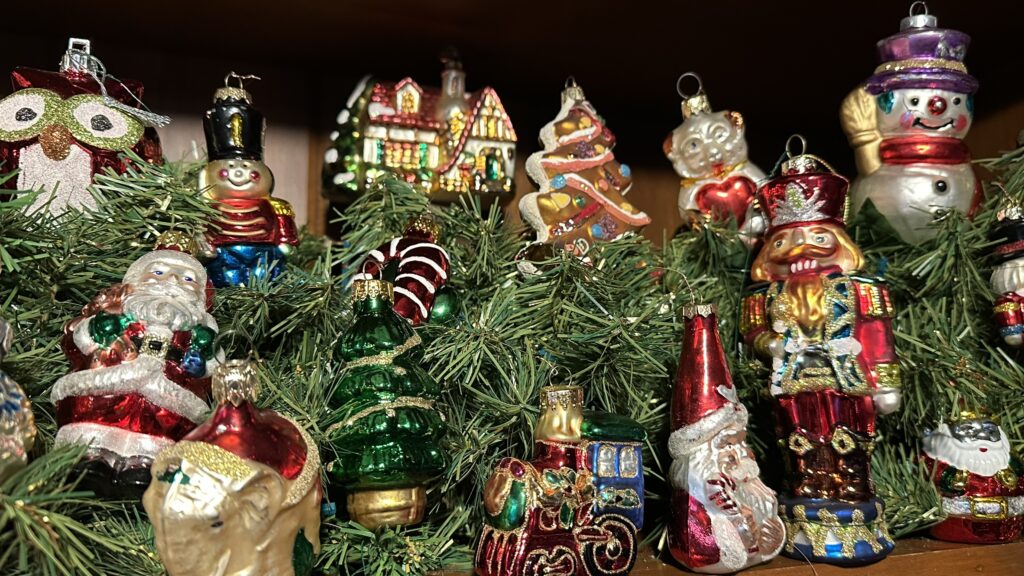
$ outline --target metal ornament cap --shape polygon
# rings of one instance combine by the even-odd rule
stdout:
[[[259,395],[260,387],[255,368],[255,363],[246,359],[231,359],[218,366],[212,377],[212,394],[217,405],[229,402],[236,407],[246,401],[255,402]]]
[[[363,301],[378,298],[382,298],[389,303],[393,303],[394,299],[394,289],[393,284],[384,280],[374,279],[361,279],[353,282],[352,287],[355,301]]]
[[[680,312],[683,319],[690,320],[698,316],[703,317],[709,317],[717,313],[717,306],[713,304],[696,304],[683,307]]]

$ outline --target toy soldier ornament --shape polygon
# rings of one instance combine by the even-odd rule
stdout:
[[[923,443],[926,456],[942,501],[942,510],[948,518],[930,529],[932,536],[947,541],[974,543],[1004,543],[1018,539],[1024,526],[1024,483],[1019,479],[1024,472],[1020,458],[1012,454],[1007,436],[1000,426],[990,418],[969,412],[963,412],[951,422],[941,422],[936,431],[926,432]]]
[[[776,430],[788,470],[789,485],[778,501],[787,532],[786,555],[846,566],[880,560],[894,548],[883,519],[883,502],[875,496],[870,476],[870,459],[875,440],[875,416],[897,411],[900,399],[900,378],[891,325],[893,311],[885,285],[878,279],[862,274],[863,255],[843,228],[848,181],[812,155],[800,154],[783,163],[780,176],[769,180],[759,192],[759,205],[765,210],[768,226],[765,243],[752,265],[752,281],[761,283],[745,298],[741,329],[746,343],[771,362],[770,391],[776,402]]]
[[[1005,199],[997,216],[998,222],[992,236],[997,242],[993,250],[997,263],[992,271],[991,282],[993,290],[997,295],[993,308],[993,319],[1005,344],[1015,348],[1021,347],[1024,342],[1024,210],[1016,201]]]
[[[274,175],[263,161],[265,122],[263,114],[253,107],[251,95],[241,86],[244,78],[232,72],[225,78],[225,85],[214,93],[214,106],[206,112],[203,121],[209,158],[209,162],[199,174],[199,187],[214,203],[221,216],[210,225],[207,239],[213,250],[213,259],[207,265],[211,281],[216,287],[246,285],[253,278],[276,278],[283,271],[285,256],[299,243],[293,209],[287,201],[271,196],[274,188]],[[230,86],[232,80],[239,86]]]
[[[219,327],[208,311],[207,276],[202,264],[188,252],[195,244],[181,234],[171,233],[162,235],[157,249],[138,258],[126,271],[123,282],[101,292],[82,311],[81,315],[66,324],[62,346],[72,371],[55,382],[51,394],[59,427],[54,444],[77,443],[89,446],[84,468],[91,488],[105,495],[139,497],[149,481],[149,469],[156,454],[195,428],[209,409],[210,374],[217,364],[213,341]]]
[[[934,222],[951,209],[971,216],[980,202],[981,187],[970,163],[970,153],[963,139],[971,126],[974,110],[973,96],[978,87],[978,81],[968,74],[964,61],[971,37],[959,31],[938,28],[936,16],[928,14],[925,2],[914,2],[910,15],[902,20],[899,33],[878,42],[878,51],[882,61],[870,78],[846,98],[841,109],[842,126],[856,152],[860,176],[854,184],[851,195],[852,207],[856,212],[868,199],[906,243],[917,244],[936,236]]]
[[[747,410],[738,400],[719,335],[715,307],[710,305],[684,307],[685,328],[678,372],[673,392],[669,450],[673,460],[669,476],[673,489],[669,533],[669,546],[674,558],[692,571],[713,574],[732,573],[771,559],[778,553],[785,541],[785,529],[779,517],[775,493],[760,480],[758,466],[746,443]]]

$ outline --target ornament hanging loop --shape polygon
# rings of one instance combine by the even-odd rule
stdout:
[[[909,15],[901,20],[900,31],[916,28],[933,28],[937,26],[937,18],[929,13],[927,4],[923,1],[914,1],[909,8]]]
[[[806,154],[807,146],[807,141],[801,134],[793,134],[786,140],[785,151],[787,158],[791,159],[797,156],[801,156]],[[800,151],[794,155],[792,148],[795,139],[800,143]]]
[[[677,92],[683,100],[681,104],[681,109],[684,120],[689,118],[694,115],[711,112],[711,108],[706,94],[703,88],[703,82],[699,75],[691,71],[683,74],[677,79],[676,88]],[[691,78],[696,81],[696,91],[691,94],[683,89],[683,83],[687,78]]]
[[[584,101],[585,99],[584,93],[582,89],[578,84],[574,76],[569,75],[565,82],[561,100],[564,106],[567,102],[573,102],[575,103]]]
[[[231,70],[225,77],[224,80],[225,87],[236,88],[244,90],[244,82],[248,80],[261,80],[260,76],[249,74],[245,75],[241,75]],[[232,86],[232,81],[234,81],[238,86]]]
[[[676,88],[678,95],[684,99],[688,99],[703,93],[703,84],[699,75],[694,72],[690,71],[685,73],[684,73],[677,79]],[[687,78],[691,78],[695,80],[697,85],[696,91],[689,93],[683,89],[683,83]]]

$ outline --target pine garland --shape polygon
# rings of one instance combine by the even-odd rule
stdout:
[[[628,414],[647,428],[648,539],[660,540],[667,483],[668,402],[679,349],[679,308],[694,301],[718,304],[721,331],[739,393],[752,412],[750,438],[770,478],[774,443],[765,367],[740,350],[737,320],[750,254],[732,227],[713,225],[688,230],[656,247],[640,236],[596,247],[588,265],[562,254],[538,264],[540,274],[524,277],[514,263],[524,232],[471,200],[441,209],[398,180],[385,180],[338,216],[346,240],[335,245],[306,233],[279,280],[218,291],[214,313],[223,328],[220,343],[235,357],[251,353],[258,359],[265,392],[261,402],[291,416],[310,431],[328,462],[332,459],[325,431],[334,418],[327,401],[345,369],[335,358],[339,338],[351,321],[348,282],[369,250],[400,234],[407,219],[428,210],[438,218],[453,265],[451,283],[459,293],[458,319],[448,324],[422,326],[424,367],[443,385],[449,466],[429,493],[428,521],[420,526],[372,533],[338,515],[324,519],[319,574],[422,574],[448,565],[468,568],[481,521],[481,492],[491,468],[504,456],[530,457],[539,389],[550,382],[571,380],[585,386],[588,407]],[[71,468],[80,453],[49,449],[56,426],[47,390],[68,368],[58,346],[63,324],[100,290],[119,280],[130,263],[151,248],[158,234],[170,228],[198,234],[214,211],[196,189],[196,164],[137,164],[127,175],[102,174],[94,187],[99,206],[94,212],[56,220],[45,214],[24,215],[21,199],[0,204],[0,312],[16,329],[14,348],[2,366],[32,397],[41,433],[35,461],[0,487],[0,573],[64,574],[156,575],[162,572],[145,514],[135,507],[100,501],[76,488]],[[884,438],[874,456],[874,474],[895,534],[907,534],[940,520],[936,496],[919,457],[919,434],[964,403],[995,409],[1015,448],[1024,444],[1024,374],[1018,353],[1000,347],[990,321],[989,255],[992,203],[971,224],[956,213],[944,219],[936,239],[917,247],[905,246],[867,209],[850,228],[870,260],[869,272],[885,273],[895,299],[897,340],[905,381],[903,409],[879,421]],[[1024,196],[1024,153],[1018,150],[988,164],[1010,195]]]

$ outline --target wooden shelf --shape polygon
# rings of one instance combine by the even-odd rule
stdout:
[[[889,557],[877,563],[857,568],[844,568],[821,564],[815,564],[779,557],[768,563],[742,572],[758,576],[955,576],[971,574],[990,576],[1021,576],[1024,572],[1024,540],[1009,544],[982,546],[951,543],[922,538],[898,539],[896,549]],[[691,573],[674,564],[667,564],[658,559],[649,551],[644,551],[638,563],[632,572],[632,576],[681,576]],[[445,571],[434,576],[469,576],[468,572],[456,571]]]

